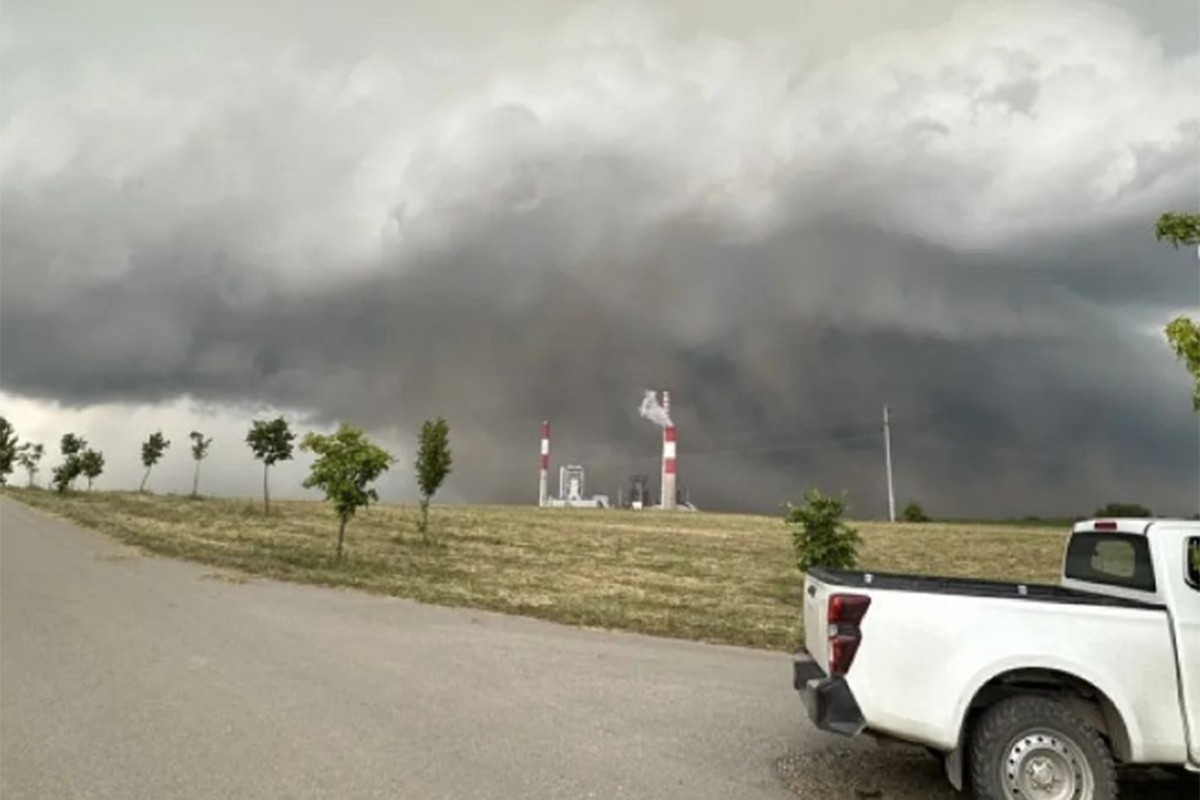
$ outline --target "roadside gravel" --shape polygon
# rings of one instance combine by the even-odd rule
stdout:
[[[795,752],[780,760],[777,767],[781,779],[801,800],[965,800],[970,796],[954,791],[945,778],[940,764],[922,749],[899,746],[877,747],[846,746],[815,752]],[[1181,780],[1155,770],[1131,770],[1122,775],[1120,800],[1197,800],[1200,796],[1200,781],[1193,777]]]

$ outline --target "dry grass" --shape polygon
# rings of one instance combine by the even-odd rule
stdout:
[[[260,504],[247,500],[191,499],[126,493],[80,493],[62,497],[42,491],[6,490],[15,499],[103,531],[147,551],[286,580],[351,587],[438,604],[476,607],[582,625],[776,649],[793,648],[799,641],[800,577],[792,563],[788,530],[779,518],[708,513],[610,511],[466,506],[433,508],[430,523],[441,539],[438,546],[423,545],[415,527],[416,508],[384,505],[368,508],[347,526],[347,558],[340,564],[332,559],[337,523],[328,507],[310,502],[279,502],[266,517]],[[1038,581],[1055,581],[1065,539],[1065,529],[973,524],[893,525],[869,522],[857,524],[863,535],[862,566],[869,569]]]

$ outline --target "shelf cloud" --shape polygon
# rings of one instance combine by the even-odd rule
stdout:
[[[517,24],[454,30],[434,13],[398,21],[389,41],[364,2],[335,24],[307,4],[285,24],[182,3],[168,12],[124,1],[116,8],[147,17],[136,35],[116,24],[84,42],[54,4],[12,4],[0,48],[4,96],[0,119],[0,400],[25,412],[29,434],[58,438],[61,426],[146,407],[182,441],[195,425],[189,402],[236,419],[247,402],[292,409],[304,425],[352,420],[406,447],[424,417],[447,416],[457,457],[451,492],[468,501],[534,502],[538,419],[555,422],[555,455],[586,465],[590,488],[611,492],[632,473],[655,474],[658,438],[637,416],[636,399],[647,386],[670,389],[679,436],[679,479],[700,507],[773,511],[811,485],[850,492],[852,512],[879,515],[885,510],[879,420],[883,403],[892,406],[898,495],[918,499],[935,515],[1085,513],[1109,500],[1140,501],[1165,514],[1196,511],[1197,436],[1187,377],[1160,334],[1171,315],[1200,305],[1196,255],[1153,241],[1154,220],[1163,210],[1196,210],[1200,180],[1200,42],[1168,37],[1141,6],[1075,2],[930,3],[918,20],[841,38],[831,12],[778,25],[785,4],[750,3],[746,18],[695,21],[672,6],[657,14],[619,3],[581,6],[559,18],[538,3],[517,4]],[[253,494],[233,479],[249,453],[214,450],[216,487]],[[1183,1],[1166,9],[1196,23],[1197,10]]]

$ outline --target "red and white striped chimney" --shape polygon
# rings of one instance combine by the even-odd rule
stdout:
[[[662,393],[662,406],[668,421],[663,430],[663,447],[660,506],[664,509],[676,509],[676,431],[674,423],[670,419],[670,399],[669,392],[665,390]]]
[[[544,420],[541,424],[541,439],[539,485],[539,506],[546,507],[548,499],[548,478],[550,443],[550,423]]]

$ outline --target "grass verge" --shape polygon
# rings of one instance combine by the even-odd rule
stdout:
[[[783,650],[800,643],[801,578],[792,563],[788,529],[779,518],[711,513],[610,511],[468,506],[436,507],[430,516],[440,544],[426,546],[416,532],[417,508],[378,504],[361,513],[347,528],[346,557],[339,565],[332,556],[338,525],[327,506],[311,502],[274,502],[269,516],[253,501],[114,493],[76,493],[65,496],[38,490],[6,489],[15,500],[105,532],[146,551],[284,580],[354,588],[436,604],[477,607],[578,625]],[[860,566],[870,569],[1046,582],[1055,581],[1067,532],[1062,528],[976,524],[897,524],[857,522],[864,539]]]

